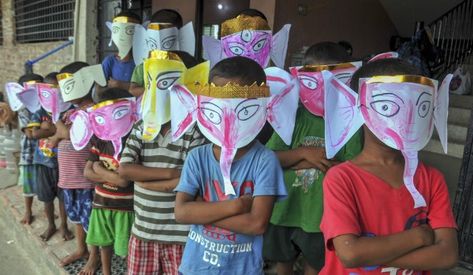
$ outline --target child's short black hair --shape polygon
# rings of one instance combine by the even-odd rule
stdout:
[[[133,12],[126,10],[121,11],[121,12],[114,16],[114,18],[119,17],[121,16],[126,17],[133,19],[137,21],[136,23],[141,23],[142,21],[141,17]]]
[[[324,42],[316,43],[309,48],[306,52],[304,56],[304,65],[320,65],[341,63],[345,62],[349,62],[351,58],[348,54],[344,47],[338,44],[333,42],[326,41]]]
[[[364,65],[356,71],[353,75],[351,79],[351,87],[354,91],[358,92],[359,80],[361,78],[367,78],[375,76],[384,75],[419,75],[422,73],[416,67],[401,59],[395,58],[390,58],[386,59],[382,59],[370,62]]]
[[[189,52],[182,51],[172,50],[174,51],[169,51],[176,54],[177,54],[183,62],[187,68],[190,68],[196,66],[198,63],[197,59],[188,53]]]
[[[44,78],[44,82],[47,83],[57,83],[57,75],[60,73],[56,72],[50,72],[52,73],[48,73]]]
[[[265,15],[260,11],[256,9],[254,9],[248,8],[250,9],[246,9],[240,12],[238,15],[245,15],[254,17],[257,16],[263,18],[266,22],[267,20],[267,19]]]
[[[98,94],[98,101],[100,102],[109,100],[113,100],[122,98],[126,98],[131,97],[130,93],[126,90],[119,88],[107,88],[102,92]]]
[[[338,44],[344,48],[349,56],[351,56],[353,52],[353,48],[351,44],[347,41],[341,40],[343,41],[339,41]]]
[[[68,73],[72,74],[75,73],[84,67],[90,66],[89,65],[89,64],[85,62],[77,61],[75,62],[73,62],[67,65],[62,68],[61,69],[59,73]]]
[[[231,79],[238,79],[241,85],[250,85],[256,82],[259,85],[266,82],[266,76],[264,71],[262,67],[255,61],[245,57],[237,56],[224,59],[219,62],[211,69],[209,77],[210,82],[215,77],[219,77]]]
[[[21,76],[18,81],[19,84],[23,85],[23,83],[30,81],[43,82],[44,80],[42,76],[37,74],[32,73],[30,74],[26,74]]]
[[[163,9],[159,10],[153,14],[150,21],[153,23],[169,23],[173,25],[178,28],[181,28],[183,24],[183,20],[180,14],[176,11],[172,9]]]

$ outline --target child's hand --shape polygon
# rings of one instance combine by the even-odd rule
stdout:
[[[306,147],[299,147],[299,149],[305,160],[311,164],[312,164],[312,167],[308,167],[309,168],[315,168],[323,172],[324,173],[331,167],[337,163],[336,161],[326,159],[326,155],[325,148],[321,147],[315,147],[310,146]],[[306,167],[307,170],[307,163],[304,163]]]
[[[30,126],[29,128],[25,128],[24,130],[25,136],[26,134],[26,137],[30,139],[33,138],[33,130]]]
[[[434,244],[435,238],[434,232],[432,228],[427,224],[422,224],[424,225],[421,225],[411,229],[411,230],[415,230],[418,235],[419,240],[421,240],[422,245],[425,246],[429,246]]]
[[[253,201],[253,197],[250,195],[244,195],[234,200],[237,204],[238,210],[240,211],[237,211],[241,214],[247,213],[251,211],[251,209]]]
[[[100,170],[105,168],[102,163],[101,161],[95,161],[94,160],[93,165],[92,167],[95,173],[99,173],[99,171],[102,171]]]
[[[55,148],[57,147],[60,140],[57,136],[54,135],[54,136],[49,137],[48,139],[48,143],[47,143],[51,148]]]
[[[114,88],[119,87],[119,84],[120,82],[112,78],[110,78],[107,83],[108,88]]]

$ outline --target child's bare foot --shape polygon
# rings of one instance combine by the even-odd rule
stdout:
[[[64,241],[68,241],[74,239],[74,235],[73,234],[67,227],[61,226],[59,229],[60,234]]]
[[[55,226],[49,226],[40,236],[42,240],[46,242],[47,241],[52,237],[57,230]]]
[[[87,251],[82,251],[84,252],[78,251],[64,258],[60,261],[60,266],[63,267],[76,261],[84,258],[88,258],[89,254]]]
[[[30,213],[25,213],[24,217],[23,218],[20,222],[21,223],[26,225],[30,225],[34,220],[34,216]]]
[[[97,270],[99,267],[100,263],[100,259],[99,255],[95,255],[95,256],[90,255],[86,264],[82,270],[77,274],[80,275],[94,275]]]

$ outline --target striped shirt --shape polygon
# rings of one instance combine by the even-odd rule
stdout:
[[[156,241],[161,243],[180,244],[184,245],[186,241],[189,229],[188,225],[177,224],[174,217],[175,195],[173,192],[160,192],[148,190],[135,185],[134,194],[134,205],[135,217],[132,229],[132,234],[139,239],[146,241]],[[173,168],[182,169],[186,156],[191,149],[205,143],[205,139],[195,126],[184,134],[179,140],[172,142],[172,135],[170,130],[163,136],[161,132],[155,140],[147,142],[141,139],[143,128],[143,123],[139,120],[135,125],[128,139],[121,157],[121,164],[129,164],[133,163],[140,164],[146,167],[163,168]]]

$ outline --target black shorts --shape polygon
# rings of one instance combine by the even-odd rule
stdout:
[[[325,247],[323,235],[322,233],[310,233],[304,232],[301,228],[280,226],[269,224],[267,231],[264,235],[263,252],[265,259],[276,262],[288,262],[295,261],[299,254],[302,254],[305,260],[310,266],[319,271],[324,266],[325,256]]]
[[[56,196],[60,200],[62,200],[62,195],[57,185],[58,183],[58,168],[50,168],[46,166],[42,165],[36,165],[36,193],[39,201],[46,202],[53,202]]]

